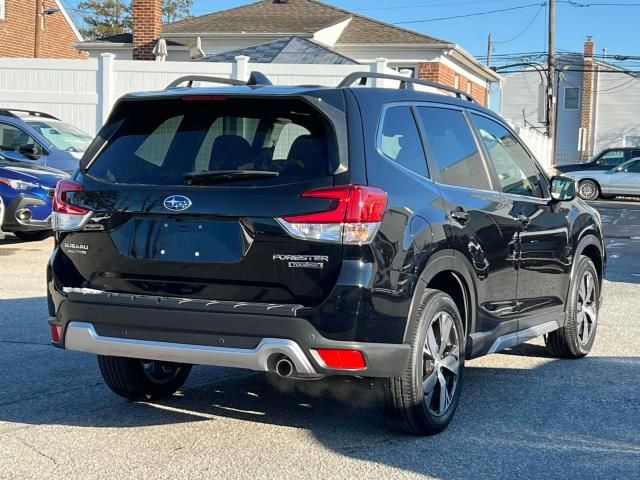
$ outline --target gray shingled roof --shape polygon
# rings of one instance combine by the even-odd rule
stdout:
[[[291,0],[287,3],[278,3],[273,0],[261,0],[254,3],[204,15],[165,25],[163,29],[164,34],[180,33],[185,34],[224,33],[264,33],[290,35],[300,34],[309,36],[322,29],[343,22],[351,17],[351,21],[344,30],[337,43],[418,44],[444,44],[448,42],[399,27],[314,0]]]
[[[250,57],[252,63],[275,63],[298,64],[334,64],[357,65],[357,62],[345,56],[319,45],[312,41],[300,37],[292,36],[253,46],[208,56],[197,60],[211,62],[234,62],[235,56],[244,55]]]

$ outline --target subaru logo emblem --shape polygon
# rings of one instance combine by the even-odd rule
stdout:
[[[192,205],[192,201],[188,197],[180,195],[173,195],[168,197],[164,201],[164,207],[169,210],[174,211],[182,211],[188,209]]]

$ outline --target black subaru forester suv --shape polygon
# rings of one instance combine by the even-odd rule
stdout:
[[[154,399],[173,394],[185,382],[192,364],[245,368],[297,379],[315,379],[332,375],[378,377],[384,388],[386,413],[393,427],[410,434],[436,434],[449,424],[459,400],[465,360],[509,348],[543,334],[551,354],[566,358],[582,357],[591,350],[596,332],[605,257],[601,221],[596,211],[575,197],[574,182],[558,176],[550,180],[504,120],[455,89],[404,78],[365,73],[350,75],[337,88],[272,86],[264,76],[256,73],[247,84],[193,89],[194,78],[183,78],[162,92],[130,94],[120,99],[71,180],[60,181],[54,197],[56,244],[47,271],[52,344],[58,347],[97,354],[100,370],[108,387],[129,399]],[[400,88],[366,88],[371,76]],[[415,90],[423,84],[446,94]]]

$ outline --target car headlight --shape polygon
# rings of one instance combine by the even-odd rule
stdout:
[[[28,190],[39,187],[39,185],[35,183],[12,179],[0,178],[0,182],[10,187],[15,190]]]

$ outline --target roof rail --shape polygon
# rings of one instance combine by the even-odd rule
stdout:
[[[365,80],[369,78],[375,78],[395,80],[400,81],[400,89],[409,89],[414,90],[415,84],[427,86],[452,93],[456,94],[457,97],[473,102],[476,102],[469,94],[459,89],[438,83],[399,75],[371,72],[355,72],[348,75],[338,84],[338,88],[348,87],[358,80]]]
[[[17,118],[21,118],[13,112],[25,113],[31,116],[35,116],[45,118],[56,120],[60,120],[60,119],[50,114],[43,112],[32,110],[21,109],[7,108],[0,108],[0,115],[12,117]]]
[[[170,89],[179,87],[182,83],[187,82],[187,88],[193,88],[193,82],[199,81],[204,82],[217,83],[230,85],[237,86],[243,86],[248,84],[244,81],[228,78],[210,76],[198,75],[188,75],[179,78],[170,83],[165,89]]]
[[[272,85],[272,83],[265,75],[258,71],[252,71],[247,82],[235,79],[201,75],[189,75],[178,78],[169,84],[165,89],[178,88],[182,83],[187,82],[187,88],[193,88],[193,82],[197,81],[213,83],[217,83],[235,86],[263,86]]]

